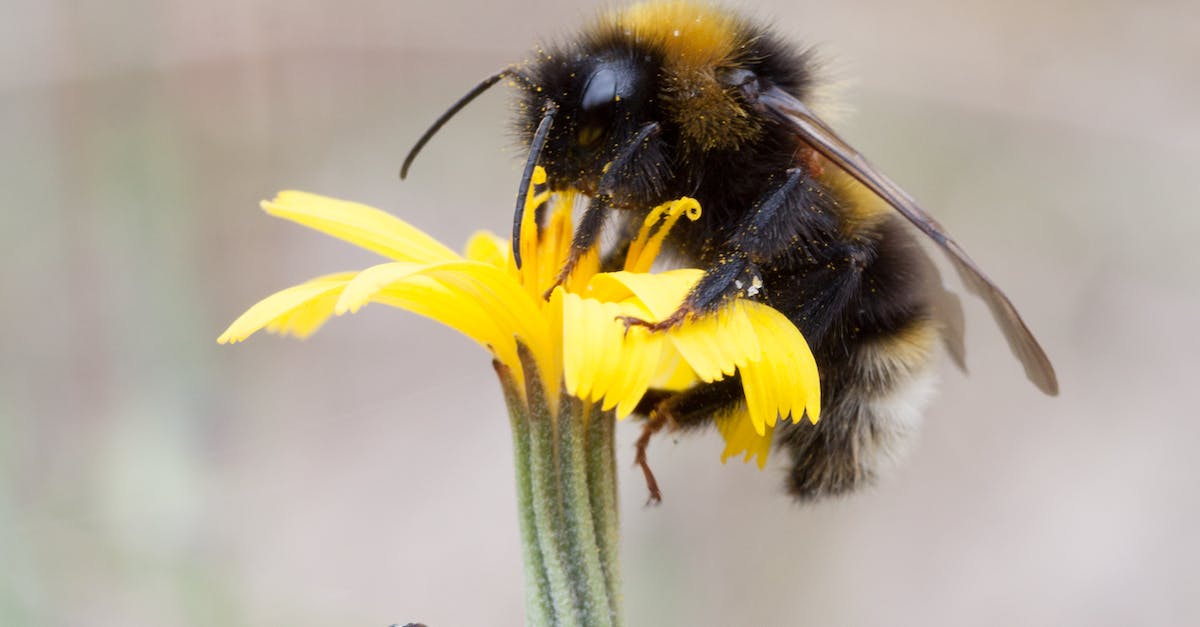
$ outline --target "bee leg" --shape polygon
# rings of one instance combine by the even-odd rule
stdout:
[[[617,319],[624,323],[627,331],[631,326],[644,326],[652,332],[666,331],[682,323],[690,316],[701,315],[715,309],[724,302],[740,293],[749,296],[755,296],[762,288],[762,279],[757,265],[741,254],[734,254],[716,264],[714,268],[710,269],[692,289],[682,304],[670,315],[656,323],[632,316],[621,316]]]
[[[660,490],[655,477],[647,461],[647,456],[646,452],[651,438],[667,424],[670,420],[668,415],[657,410],[652,410],[641,434],[636,442],[635,465],[639,466],[643,472],[649,494],[647,505],[660,503],[662,499]]]
[[[762,280],[757,266],[745,254],[734,253],[721,260],[702,277],[691,290],[681,305],[668,317],[656,322],[649,321],[632,316],[621,316],[617,319],[624,323],[627,331],[631,326],[643,326],[653,332],[666,331],[680,324],[690,316],[705,313],[714,309],[726,300],[740,293],[750,296],[755,296],[762,287]]]
[[[735,376],[716,382],[673,393],[661,390],[650,390],[638,407],[638,413],[648,413],[649,417],[636,443],[635,464],[642,469],[649,493],[647,505],[661,503],[661,491],[647,460],[647,451],[651,438],[665,427],[672,432],[699,427],[712,422],[714,415],[740,402],[741,386],[740,378]],[[653,403],[653,408],[648,410],[643,406]]]
[[[605,218],[608,213],[608,208],[603,199],[598,197],[591,200],[587,208],[581,217],[572,239],[571,246],[566,259],[554,282],[543,296],[548,299],[551,292],[566,281],[584,255],[594,246],[603,227]]]
[[[554,288],[566,281],[579,261],[596,243],[603,226],[605,218],[613,204],[613,194],[620,176],[630,167],[646,156],[646,148],[661,134],[661,126],[656,122],[649,122],[640,127],[639,131],[629,143],[625,145],[608,165],[597,186],[596,192],[576,229],[568,256],[554,283],[545,294],[547,298]]]
[[[663,390],[651,389],[646,392],[634,411],[636,415],[646,418],[646,423],[641,434],[636,442],[635,464],[642,469],[650,496],[646,504],[661,502],[661,493],[654,475],[647,462],[646,450],[653,435],[659,431],[665,423],[664,417],[669,415],[661,411],[656,411],[657,407],[679,393]]]
[[[763,285],[758,263],[771,260],[790,248],[794,248],[799,237],[816,240],[828,229],[834,228],[831,216],[816,214],[810,215],[794,209],[807,206],[805,194],[816,193],[814,187],[801,185],[808,177],[802,168],[790,168],[784,181],[766,194],[739,225],[718,253],[716,262],[696,284],[678,309],[665,319],[655,322],[627,316],[619,318],[627,326],[644,326],[653,331],[665,331],[680,324],[690,316],[711,311],[727,300],[738,295],[753,298],[762,293]]]

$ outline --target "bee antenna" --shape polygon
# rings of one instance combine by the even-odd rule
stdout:
[[[400,170],[400,179],[404,180],[412,163],[418,154],[433,136],[457,113],[481,94],[505,77],[519,78],[523,83],[529,84],[529,80],[518,72],[515,67],[508,67],[484,79],[460,98],[435,120],[433,124],[429,127],[410,150],[406,157]]]
[[[545,143],[558,107],[553,101],[547,100],[544,106],[544,114],[535,132],[530,145],[530,150],[519,186],[514,216],[512,243],[513,251],[513,258],[517,268],[521,267],[522,262],[520,252],[520,237],[526,201],[531,183],[532,175]]]

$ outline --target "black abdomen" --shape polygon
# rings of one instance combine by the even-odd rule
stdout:
[[[821,273],[828,285],[797,283],[783,308],[810,340],[821,373],[823,413],[817,425],[784,423],[777,432],[777,445],[788,450],[793,464],[787,480],[789,490],[801,499],[841,494],[873,482],[878,474],[904,453],[919,424],[921,409],[932,388],[932,374],[928,367],[937,333],[930,311],[924,255],[897,218],[887,215],[872,237],[852,247],[859,255],[847,259],[838,271]],[[815,306],[805,294],[823,294],[824,302]]]
[[[926,258],[903,223],[891,212],[867,217],[846,195],[836,193],[822,184],[813,181],[788,210],[795,213],[791,225],[770,236],[792,240],[790,247],[766,246],[755,262],[762,276],[765,301],[788,316],[804,334],[817,360],[822,382],[822,417],[815,426],[805,421],[777,426],[776,443],[790,453],[792,464],[787,481],[789,491],[802,500],[844,493],[870,483],[905,450],[919,423],[920,410],[933,385],[928,366],[937,333],[930,308]],[[701,268],[716,264],[724,234],[737,228],[732,222],[721,223],[725,213],[715,214],[704,247],[681,251]],[[710,409],[722,398],[734,403],[733,389],[718,386],[694,399],[695,406]],[[709,208],[730,200],[710,198]]]

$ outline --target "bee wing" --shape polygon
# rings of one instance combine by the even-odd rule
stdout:
[[[888,203],[934,241],[949,257],[967,288],[985,301],[1004,334],[1011,349],[1023,365],[1027,376],[1040,390],[1049,395],[1058,395],[1058,386],[1055,371],[1047,356],[1007,296],[994,284],[936,220],[925,212],[912,197],[877,169],[864,157],[826,125],[802,102],[778,88],[772,87],[758,93],[756,104],[796,131],[799,136],[821,154]]]
[[[959,296],[946,288],[940,272],[937,267],[924,251],[920,251],[920,263],[928,282],[926,286],[931,299],[933,317],[940,327],[940,335],[947,353],[958,368],[964,372],[968,371],[966,364],[965,333],[965,317]]]

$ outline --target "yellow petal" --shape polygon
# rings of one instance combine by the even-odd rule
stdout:
[[[723,463],[730,457],[735,455],[744,454],[743,461],[748,462],[753,458],[757,458],[757,464],[760,469],[765,467],[773,438],[773,428],[766,429],[764,433],[758,433],[752,425],[745,407],[741,407],[732,412],[719,415],[716,420],[716,425],[726,445],[721,457]]]
[[[559,360],[554,353],[558,348],[550,336],[550,323],[541,307],[540,295],[536,300],[504,270],[478,262],[463,261],[433,265],[420,273],[435,279],[464,298],[474,302],[494,319],[496,325],[522,341],[529,349],[539,369],[551,400],[557,399],[559,381]],[[513,369],[518,368],[520,364],[504,362]],[[553,410],[557,405],[551,404]]]
[[[368,302],[380,302],[412,311],[443,323],[489,348],[499,360],[519,375],[518,384],[523,386],[524,379],[517,353],[517,339],[530,348],[541,372],[552,399],[558,386],[558,364],[551,342],[546,318],[506,269],[482,262],[465,260],[436,264],[419,264],[396,262],[377,265],[360,273],[345,288],[336,306],[336,312],[355,311]]]
[[[643,329],[630,329],[629,334],[617,317],[624,315],[644,315],[644,311],[634,304],[605,303],[559,290],[555,294],[562,293],[563,332],[562,343],[564,386],[568,393],[590,402],[601,402],[604,410],[615,408],[622,419],[630,414],[645,393],[661,361],[662,336]]]
[[[753,327],[745,312],[745,301],[735,300],[711,314],[686,320],[679,326],[668,331],[667,334],[674,346],[702,380],[713,381],[732,375],[738,368],[760,357],[760,343]]]
[[[592,389],[598,378],[604,343],[603,335],[609,321],[615,317],[615,311],[606,309],[606,304],[590,299],[585,299],[569,292],[563,294],[563,325],[562,346],[565,389],[575,397],[594,402],[600,396],[594,396]]]
[[[345,288],[335,306],[334,313],[340,315],[348,312],[355,313],[364,305],[368,303],[379,292],[388,286],[429,267],[425,264],[406,262],[392,262],[373,266],[359,273]]]
[[[396,281],[371,296],[371,301],[403,309],[437,321],[465,335],[491,351],[496,359],[508,366],[516,378],[517,388],[524,393],[524,376],[517,353],[516,337],[511,329],[501,327],[490,311],[472,298],[465,298],[461,292],[442,283],[432,277],[416,274]]]
[[[679,306],[690,289],[705,273],[700,269],[679,269],[655,274],[647,274],[627,272],[618,272],[598,274],[589,283],[589,295],[599,300],[617,302],[635,297],[651,314],[652,321],[658,321],[671,315]]]
[[[573,232],[571,209],[560,196],[554,196],[547,208],[549,213],[545,228],[538,232],[536,255],[526,263],[537,263],[536,282],[527,285],[532,295],[539,297],[549,289],[562,268]]]
[[[457,254],[428,235],[396,217],[380,210],[361,204],[299,191],[281,191],[272,201],[262,201],[261,206],[268,214],[290,220],[396,260],[429,263],[460,259]]]
[[[511,246],[508,240],[486,231],[478,231],[469,239],[465,252],[465,257],[469,260],[482,262],[502,268],[506,267],[510,256]]]
[[[564,325],[562,299],[565,293],[562,288],[556,288],[541,310],[545,318],[545,324],[551,344],[550,349],[546,357],[548,365],[542,376],[548,395],[548,400],[552,407],[558,407],[561,391],[563,387],[564,354],[561,348],[561,343],[564,332]]]
[[[537,302],[526,296],[521,286],[517,284],[506,274],[496,267],[476,262],[463,261],[432,265],[422,270],[421,274],[434,278],[466,298],[472,299],[488,310],[501,328],[510,329],[511,333],[530,345],[531,350],[544,350],[548,347],[549,341],[544,315]]]
[[[805,413],[814,424],[820,415],[820,382],[816,362],[802,334],[783,314],[763,304],[746,302],[745,309],[758,335],[762,351],[761,359],[744,365],[741,370],[749,411],[756,428],[761,433],[763,428],[774,424],[777,417],[789,418],[797,423]]]
[[[779,384],[771,364],[760,361],[747,363],[740,370],[743,388],[747,406],[747,413],[750,423],[759,435],[763,435],[767,427],[775,424],[778,415],[783,412],[775,392],[775,386]]]
[[[660,335],[650,333],[643,329],[631,329],[630,337],[638,340],[634,347],[632,356],[628,361],[628,367],[621,368],[622,380],[612,387],[608,395],[609,401],[615,401],[617,419],[624,419],[632,413],[648,389],[657,372],[657,368],[662,362],[661,354],[665,343]]]
[[[713,326],[708,324],[694,325],[689,324],[684,327],[670,330],[668,334],[674,347],[702,381],[711,382],[719,380],[731,375],[736,371],[736,364],[732,361],[724,358],[718,338],[714,337],[705,331]]]
[[[661,352],[662,356],[650,384],[652,388],[671,391],[680,391],[688,388],[700,382],[695,372],[675,349],[667,350],[665,346]]]
[[[551,401],[556,401],[560,380],[560,366],[550,336],[551,325],[546,316],[505,269],[475,261],[460,261],[425,266],[398,263],[381,265],[369,269],[347,287],[345,302],[338,305],[349,310],[371,300],[406,309],[446,324],[491,349],[495,356],[518,376],[518,389],[523,391],[524,377],[516,347],[517,339],[529,348],[540,371]]]
[[[556,289],[552,295],[552,304],[557,304],[562,310],[562,334],[564,346],[570,345],[574,347],[586,331],[586,322],[583,318],[586,314],[581,303],[582,299],[578,295],[566,293],[561,289]],[[567,392],[573,396],[581,397],[579,391],[583,377],[582,372],[587,366],[584,352],[573,349],[562,351],[563,356],[564,386]]]
[[[617,320],[615,316],[640,316],[644,310],[633,303],[614,304],[607,312],[607,330],[603,348],[606,352],[599,374],[601,388],[603,392],[603,410],[618,408],[618,418],[625,418],[631,413],[647,390],[661,359],[660,355],[664,341],[662,334],[652,333],[643,327],[626,329],[624,323]]]
[[[299,285],[276,292],[255,304],[233,322],[217,340],[220,344],[240,342],[264,327],[273,332],[304,338],[316,331],[333,313],[334,305],[341,292],[355,274],[351,272],[328,275],[318,277]]]

